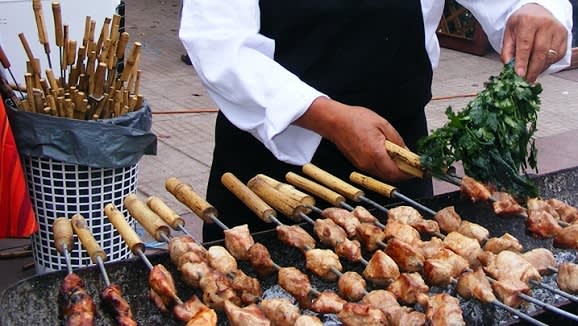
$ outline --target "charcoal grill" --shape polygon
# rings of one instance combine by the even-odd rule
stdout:
[[[23,280],[6,289],[0,297],[0,325],[58,325],[58,289],[67,272],[59,271],[31,277]],[[494,237],[508,232],[518,238],[524,246],[524,251],[539,247],[547,248],[553,251],[559,263],[565,261],[576,261],[575,251],[553,248],[552,239],[538,239],[528,233],[523,218],[505,218],[496,216],[488,203],[473,203],[461,199],[459,192],[454,192],[419,201],[434,210],[453,205],[463,218],[484,225]],[[124,296],[131,306],[136,320],[142,325],[182,325],[169,314],[160,312],[148,298],[148,269],[139,258],[135,258],[106,264],[106,269],[112,282],[121,285]],[[554,197],[578,206],[578,167],[551,173],[535,178],[544,198]],[[461,301],[464,317],[468,325],[494,325],[523,324],[512,315],[491,305],[484,305],[474,300]],[[269,249],[272,259],[281,266],[295,266],[305,272],[304,258],[301,252],[278,241],[274,231],[266,231],[253,234],[255,241],[260,242]],[[96,325],[115,325],[114,319],[111,314],[102,308],[98,293],[104,286],[97,266],[92,266],[74,271],[85,281],[87,290],[93,297],[97,306]],[[180,298],[186,299],[195,294],[200,297],[200,292],[189,287],[180,278],[179,273],[171,262],[168,253],[163,251],[148,255],[153,264],[161,263],[173,274]],[[578,304],[573,304],[544,290],[536,288],[532,291],[534,297],[574,313],[578,312]],[[276,297],[283,296],[294,300],[276,284],[276,274],[266,278],[259,278],[264,292],[264,297]],[[568,324],[567,320],[529,305],[525,311],[538,319],[550,324],[559,322]],[[335,282],[327,282],[309,273],[313,287],[319,290],[336,289]],[[344,270],[363,272],[363,265],[343,262]],[[333,315],[318,316],[328,325],[340,325],[338,319]],[[239,267],[249,275],[257,277],[247,262],[239,262]],[[457,295],[452,287],[444,288],[432,287],[430,293],[445,291],[453,295]],[[555,276],[544,277],[544,282],[555,287]],[[225,314],[219,313],[219,325],[228,325]],[[220,240],[206,245],[224,245]],[[302,225],[306,229],[311,232],[311,225]],[[369,258],[370,254],[365,252],[364,257]],[[373,211],[379,218],[380,213]]]

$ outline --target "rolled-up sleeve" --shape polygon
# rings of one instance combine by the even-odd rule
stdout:
[[[237,127],[250,133],[259,140],[279,159],[285,162],[299,165],[309,162],[319,144],[321,137],[315,133],[292,124],[297,119],[306,111],[314,99],[324,95],[301,80],[296,76],[274,61],[275,42],[259,33],[260,19],[258,0],[230,0],[226,1],[204,0],[184,0],[179,36],[190,57],[197,74],[206,87],[209,94],[223,114]]]
[[[558,71],[568,66],[571,60],[572,38],[572,8],[569,0],[487,0],[483,1],[475,0],[458,0],[458,2],[472,12],[484,30],[492,46],[497,52],[501,52],[506,23],[512,13],[524,5],[531,3],[539,4],[549,11],[558,21],[564,25],[567,30],[568,36],[568,47],[565,56],[560,60],[549,67],[545,73],[550,73]]]

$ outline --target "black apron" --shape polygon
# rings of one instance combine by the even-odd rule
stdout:
[[[431,98],[432,69],[425,47],[423,21],[420,2],[411,0],[294,0],[290,1],[260,0],[261,33],[275,40],[275,60],[310,85],[336,100],[346,104],[370,108],[385,118],[397,129],[410,149],[415,150],[416,141],[427,133],[427,128],[424,107]],[[264,223],[221,184],[220,179],[225,172],[232,172],[244,183],[260,172],[282,181],[289,170],[302,175],[300,167],[280,162],[254,137],[231,124],[223,114],[219,113],[216,120],[215,145],[206,199],[217,208],[221,220],[230,227],[247,223],[252,233],[275,226]],[[333,144],[323,139],[311,162],[344,180],[348,180],[349,174],[357,169],[349,163]],[[431,180],[414,180],[398,185],[401,191],[410,196],[430,196],[432,192]],[[222,238],[222,230],[213,224],[204,224],[204,242]]]

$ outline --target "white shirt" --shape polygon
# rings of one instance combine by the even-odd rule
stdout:
[[[325,95],[311,87],[273,60],[275,47],[275,41],[260,34],[259,0],[184,0],[179,36],[190,57],[194,67],[212,99],[227,118],[237,127],[250,133],[259,140],[280,160],[291,164],[302,165],[310,161],[320,142],[321,136],[316,133],[292,124],[297,119],[307,110],[315,98]],[[493,48],[500,52],[504,28],[507,20],[513,12],[528,3],[538,3],[550,11],[568,29],[568,50],[564,58],[549,68],[548,72],[554,72],[570,64],[571,51],[572,7],[568,0],[459,0],[458,2],[471,11],[484,29]],[[425,46],[434,69],[438,64],[440,52],[438,40],[435,32],[443,12],[444,0],[421,0],[424,22]]]

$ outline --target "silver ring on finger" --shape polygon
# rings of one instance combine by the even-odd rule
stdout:
[[[547,56],[550,60],[551,59],[558,56],[558,52],[557,51],[553,49],[549,49],[547,52]]]

